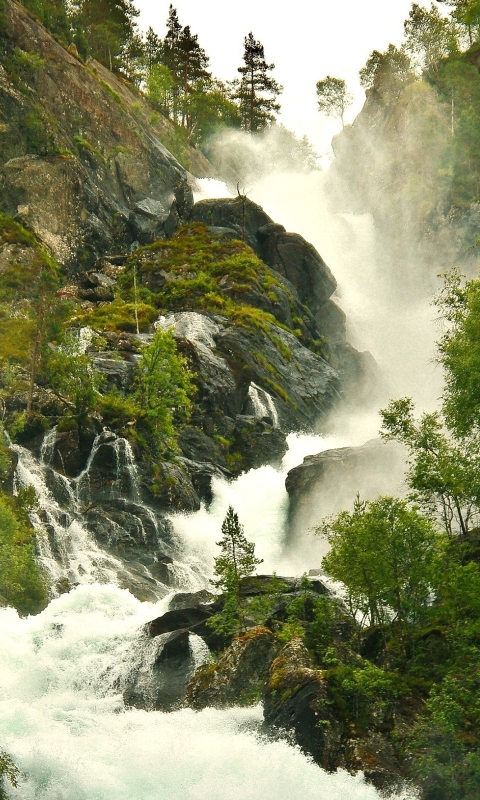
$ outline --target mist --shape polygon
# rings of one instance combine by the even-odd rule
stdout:
[[[374,447],[364,456],[338,459],[292,512],[284,484],[287,472],[311,455],[338,448],[357,447],[378,438],[380,423],[379,411],[392,399],[410,395],[420,411],[433,411],[440,406],[443,378],[442,369],[436,362],[436,342],[440,332],[433,297],[441,284],[438,274],[451,268],[453,255],[442,246],[447,232],[438,231],[436,240],[426,248],[416,239],[417,233],[411,226],[391,231],[395,223],[375,219],[372,213],[360,213],[358,198],[335,163],[324,170],[298,140],[275,127],[253,137],[240,131],[217,134],[210,143],[210,156],[229,181],[222,187],[218,181],[200,181],[198,198],[236,195],[237,187],[286,229],[300,234],[317,248],[339,282],[333,299],[347,315],[347,339],[357,350],[370,352],[379,366],[379,379],[367,402],[340,404],[320,420],[320,433],[289,436],[289,450],[279,470],[265,466],[232,482],[216,481],[212,506],[190,517],[175,518],[175,525],[189,547],[211,562],[215,554],[214,543],[229,503],[235,507],[250,539],[254,540],[265,569],[296,573],[319,566],[326,547],[313,533],[313,528],[326,516],[351,507],[358,491],[364,499],[374,499],[381,494],[405,496],[405,454],[402,448]],[[398,210],[399,219],[412,214],[412,207]],[[439,198],[430,198],[430,203],[440,202],[445,186],[438,186]],[[412,199],[406,190],[402,201],[411,206]],[[378,160],[387,158],[386,152],[378,152]],[[380,202],[378,188],[373,207]]]

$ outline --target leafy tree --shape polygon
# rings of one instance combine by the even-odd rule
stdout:
[[[222,592],[224,599],[224,605],[222,611],[210,619],[209,623],[217,633],[234,634],[246,629],[245,612],[245,607],[240,590],[242,579],[251,575],[262,560],[255,557],[255,545],[247,540],[244,534],[244,530],[233,508],[230,505],[222,525],[222,538],[217,544],[221,549],[221,553],[215,560],[214,573],[216,578],[211,581],[213,585]]]
[[[317,82],[316,87],[317,97],[319,110],[329,116],[339,117],[344,128],[344,114],[346,109],[353,101],[353,96],[348,92],[345,80],[337,78],[328,75],[326,78]]]
[[[438,0],[438,2],[445,3],[452,8],[452,16],[455,21],[466,30],[470,44],[477,39],[480,31],[480,0]]]
[[[52,351],[46,367],[48,384],[51,389],[65,405],[66,409],[65,418],[73,420],[77,427],[80,440],[84,435],[88,421],[98,402],[99,396],[99,389],[103,382],[103,376],[95,370],[91,357],[84,352],[78,335],[72,332],[66,334],[62,343]]]
[[[146,82],[146,92],[150,103],[168,117],[173,113],[174,83],[174,79],[168,67],[163,64],[154,63],[148,72]]]
[[[224,128],[240,128],[241,119],[238,108],[230,99],[225,86],[219,81],[212,80],[205,83],[200,82],[188,97],[187,102],[189,130],[190,139],[196,143],[203,143],[212,134]]]
[[[420,615],[426,605],[431,589],[437,551],[436,542],[437,535],[434,525],[405,501],[390,497],[382,497],[373,502],[362,502],[357,495],[352,513],[343,511],[332,519],[325,520],[315,531],[325,537],[331,549],[322,562],[322,567],[328,575],[345,584],[347,602],[352,614],[359,612],[373,625],[386,623],[392,618],[404,621],[413,620]]]
[[[397,98],[408,81],[412,79],[411,64],[409,57],[401,50],[390,44],[385,52],[373,51],[365,65],[360,71],[360,83],[366,89],[375,89],[387,97]]]
[[[275,115],[281,109],[276,99],[283,89],[268,73],[275,69],[275,64],[266,64],[263,44],[254,39],[251,31],[244,40],[244,65],[237,69],[242,78],[234,84],[234,99],[238,100],[243,129],[254,132],[262,129],[275,120]]]
[[[445,372],[444,408],[447,419],[458,438],[467,435],[473,430],[480,434],[480,281],[477,277],[462,284],[462,276],[454,269],[446,278],[443,289],[437,300],[437,304],[448,327],[438,343],[439,359]]]
[[[406,478],[414,499],[422,505],[427,513],[438,515],[449,537],[458,532],[466,535],[472,523],[477,517],[480,501],[480,484],[476,478],[480,462],[480,453],[477,442],[472,439],[468,441],[455,441],[448,433],[438,412],[423,414],[418,422],[414,419],[414,404],[409,397],[390,402],[388,407],[380,412],[383,424],[381,433],[384,438],[398,441],[405,445],[409,454],[409,465]]]
[[[423,70],[437,70],[439,61],[450,53],[457,50],[458,46],[455,28],[449,20],[442,16],[437,7],[432,2],[430,10],[413,2],[408,19],[404,22],[405,42],[405,49]]]
[[[191,400],[194,390],[192,377],[185,359],[177,353],[175,341],[171,333],[157,330],[151,343],[143,349],[136,371],[134,397],[139,409],[139,415],[148,429],[149,434],[152,438],[151,446],[160,454],[167,454],[176,451],[177,424],[188,419],[191,407]]]

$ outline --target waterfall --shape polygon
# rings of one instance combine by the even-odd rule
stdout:
[[[56,596],[72,586],[96,583],[129,584],[128,564],[101,546],[92,534],[92,528],[98,527],[98,516],[89,524],[86,514],[96,505],[92,501],[91,474],[101,447],[109,445],[115,458],[114,480],[100,487],[101,520],[119,540],[125,538],[125,527],[133,521],[143,545],[165,551],[165,530],[157,514],[141,500],[138,473],[130,442],[106,430],[95,437],[86,465],[78,477],[70,480],[51,466],[58,429],[52,429],[45,434],[40,450],[39,460],[26,448],[9,443],[18,456],[15,479],[17,486],[33,486],[37,497],[37,505],[31,513],[31,521],[37,532],[37,545],[40,563],[49,577],[52,595]],[[151,586],[153,594],[162,597],[172,588],[198,590],[208,583],[199,559],[184,563],[181,559],[171,558],[165,565],[163,580],[158,580],[144,564],[140,571]]]
[[[270,394],[263,389],[252,382],[250,385],[248,394],[254,411],[255,416],[261,419],[265,417],[270,418],[275,428],[279,428],[278,413],[274,401]]]
[[[331,775],[324,772],[285,741],[268,742],[261,734],[261,707],[195,711],[187,709],[166,713],[124,709],[120,692],[135,654],[143,645],[138,632],[144,622],[165,610],[165,601],[154,605],[137,601],[130,593],[113,586],[84,585],[52,601],[42,614],[22,620],[12,609],[0,609],[0,674],[0,741],[21,770],[18,788],[9,790],[12,800],[204,800],[322,800],[380,800],[376,790],[342,771]]]

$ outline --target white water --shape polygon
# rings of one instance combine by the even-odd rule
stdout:
[[[23,771],[20,785],[10,795],[21,800],[284,800],[379,800],[375,790],[343,772],[328,776],[288,743],[266,741],[260,736],[261,708],[197,712],[183,710],[168,714],[124,709],[120,695],[122,683],[143,645],[138,632],[143,624],[166,610],[168,597],[156,604],[142,603],[115,585],[117,566],[94,542],[81,523],[81,516],[67,515],[49,493],[44,472],[53,455],[53,433],[45,438],[41,465],[20,448],[19,481],[36,487],[43,516],[36,521],[40,529],[49,521],[64,559],[63,572],[75,583],[84,584],[53,600],[41,615],[21,621],[12,609],[0,610],[0,742]],[[435,402],[438,392],[436,374],[428,367],[433,337],[421,333],[431,315],[422,300],[408,308],[390,300],[376,260],[372,222],[368,217],[334,216],[325,208],[320,175],[266,177],[250,194],[276,220],[314,242],[340,281],[339,302],[349,316],[350,332],[358,346],[370,349],[390,375],[390,387]],[[300,564],[283,552],[287,502],[284,484],[286,472],[309,454],[335,447],[359,445],[376,435],[379,425],[375,410],[363,415],[336,417],[325,436],[289,436],[289,450],[279,471],[267,466],[250,472],[231,483],[215,480],[213,504],[195,514],[173,519],[184,550],[181,564],[170,565],[180,588],[206,586],[227,506],[233,505],[264,562],[262,570],[297,571],[319,566],[323,547],[313,538],[308,562]],[[130,495],[136,491],[135,465],[126,448],[116,443],[118,461],[124,463],[126,474],[118,474],[112,497],[124,480],[130,481]],[[88,468],[75,484],[66,483],[65,491],[76,510],[88,495]],[[40,536],[42,555],[54,578],[57,563],[46,536]],[[267,398],[253,391],[250,398],[259,415],[274,415]],[[191,321],[190,334],[209,347],[211,332]],[[200,182],[203,197],[227,194],[215,182]]]
[[[224,712],[208,709],[200,713],[184,710],[168,714],[124,709],[116,686],[128,670],[133,651],[139,646],[138,629],[144,622],[160,613],[166,604],[151,605],[137,601],[127,592],[112,586],[83,586],[53,601],[41,615],[21,621],[12,609],[0,610],[1,651],[0,740],[23,772],[19,787],[10,794],[19,800],[259,800],[374,800],[379,796],[371,787],[365,786],[360,778],[341,773],[327,776],[296,749],[283,742],[268,743],[258,735],[262,709],[234,709]]]

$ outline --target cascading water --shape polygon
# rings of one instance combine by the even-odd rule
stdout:
[[[20,800],[206,800],[344,800],[377,800],[377,791],[343,771],[330,776],[304,757],[299,750],[282,741],[269,742],[260,735],[261,707],[223,711],[208,709],[199,713],[187,709],[167,714],[124,708],[119,690],[132,662],[132,654],[140,647],[139,626],[165,609],[165,602],[155,605],[137,602],[130,593],[112,586],[84,585],[52,601],[42,614],[21,621],[12,609],[0,610],[0,625],[2,630],[0,708],[0,741],[22,770],[18,788],[11,790],[11,797]]]
[[[290,435],[289,448],[281,468],[263,467],[243,475],[234,482],[214,479],[212,504],[193,515],[172,517],[176,558],[165,566],[170,575],[169,586],[158,583],[158,602],[141,602],[121,586],[126,566],[95,541],[87,518],[92,489],[92,473],[100,448],[110,445],[115,458],[115,481],[94,487],[103,502],[101,515],[109,517],[109,501],[126,514],[135,510],[139,535],[160,540],[164,532],[153,510],[141,503],[137,471],[129,443],[104,431],[95,441],[85,469],[76,480],[68,480],[52,467],[57,431],[46,434],[39,459],[17,445],[19,485],[33,485],[40,501],[32,519],[38,531],[41,559],[56,587],[63,581],[74,588],[54,599],[41,615],[21,620],[12,609],[0,610],[1,637],[0,742],[22,770],[19,785],[10,796],[23,800],[228,800],[378,800],[378,793],[358,776],[325,773],[285,741],[270,742],[261,734],[262,708],[201,711],[149,712],[124,707],[122,689],[147,645],[140,632],[143,624],[166,611],[172,588],[195,589],[207,586],[222,520],[229,504],[234,506],[266,569],[281,572],[319,566],[321,547],[314,541],[307,565],[284,556],[284,534],[288,503],[284,482],[286,472],[309,454],[334,447],[362,444],[378,432],[378,417],[368,413],[340,419],[327,437]],[[182,334],[209,349],[215,341],[205,319],[193,314],[180,323],[188,327]],[[249,399],[257,416],[270,416],[276,425],[276,410],[271,396],[252,385]],[[270,214],[312,239],[305,227],[292,224],[274,206],[279,197],[260,197],[266,185],[255,188],[255,197]],[[123,535],[121,516],[108,518],[109,531]],[[192,645],[192,656],[200,664],[207,656],[204,647]],[[175,324],[174,314],[157,322],[165,329]],[[221,193],[217,184],[205,187],[204,195]],[[290,202],[300,203],[299,194],[284,193]],[[354,320],[356,299],[351,301],[350,315]]]

